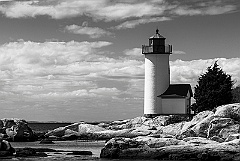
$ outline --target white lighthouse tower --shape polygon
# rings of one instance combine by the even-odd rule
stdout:
[[[145,56],[145,79],[144,100],[144,115],[152,117],[150,116],[158,115],[163,113],[162,104],[162,99],[158,97],[156,97],[162,94],[167,90],[170,84],[170,74],[169,59],[169,55],[172,54],[172,46],[170,45],[165,45],[165,38],[161,35],[159,34],[159,30],[157,29],[155,35],[149,38],[149,45],[143,45],[142,48],[142,52]]]

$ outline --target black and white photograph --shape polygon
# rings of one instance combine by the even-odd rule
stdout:
[[[64,161],[91,160],[109,161],[113,160],[126,161],[134,160],[205,161],[240,161],[240,0],[234,0],[0,0],[0,160],[7,161],[51,161],[55,160]]]

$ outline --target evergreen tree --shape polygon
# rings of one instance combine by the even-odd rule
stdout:
[[[195,90],[194,97],[196,101],[197,102],[192,105],[193,110],[198,113],[199,112],[206,110],[212,110],[216,107],[225,104],[231,103],[232,101],[232,95],[231,90],[232,92],[233,81],[231,80],[231,76],[227,74],[218,66],[217,61],[216,61],[213,66],[208,67],[206,73],[200,76],[198,81],[198,85],[196,85]]]
[[[232,103],[240,103],[240,85],[237,86],[237,87],[232,90],[233,100],[232,98]]]

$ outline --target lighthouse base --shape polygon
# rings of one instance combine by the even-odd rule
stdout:
[[[149,118],[153,118],[157,116],[160,116],[162,114],[144,114],[144,117]]]
[[[158,116],[170,116],[175,119],[183,121],[185,121],[189,119],[192,119],[195,114],[144,114],[144,117],[147,118],[154,118]]]

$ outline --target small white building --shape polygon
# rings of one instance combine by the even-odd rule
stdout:
[[[165,40],[166,38],[159,34],[158,28],[155,35],[149,38],[149,45],[142,45],[142,52],[145,56],[145,76],[144,99],[144,116],[150,116],[165,114],[190,114],[190,110],[189,108],[191,104],[191,97],[193,96],[190,84],[170,84],[170,74],[169,57],[172,52],[172,45],[165,44]]]
[[[162,101],[162,114],[190,114],[191,97],[193,96],[193,95],[190,84],[170,84],[167,90],[162,94],[158,96]]]

